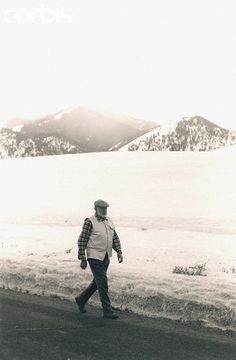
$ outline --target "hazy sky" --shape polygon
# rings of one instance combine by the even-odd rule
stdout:
[[[0,29],[1,45],[0,68],[0,123],[11,117],[35,117],[72,106],[85,105],[112,112],[125,114],[159,122],[174,121],[179,120],[184,116],[199,114],[218,124],[236,130],[236,5],[236,0],[126,0],[40,1],[28,0],[14,1],[8,0],[0,2]]]

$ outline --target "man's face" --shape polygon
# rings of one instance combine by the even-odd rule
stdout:
[[[96,210],[97,214],[100,216],[101,216],[105,217],[107,214],[107,207],[98,207],[97,205]]]

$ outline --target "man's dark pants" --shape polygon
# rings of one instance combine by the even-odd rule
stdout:
[[[107,252],[104,260],[101,260],[89,258],[88,261],[92,272],[94,277],[92,281],[88,287],[82,292],[78,298],[83,305],[86,303],[96,290],[98,290],[103,309],[103,312],[106,313],[111,311],[111,305],[110,300],[108,295],[108,291],[107,270],[110,262]]]

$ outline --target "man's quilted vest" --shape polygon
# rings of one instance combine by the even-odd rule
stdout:
[[[87,258],[92,258],[100,260],[103,260],[107,252],[109,257],[113,256],[112,255],[112,241],[115,227],[111,219],[108,216],[107,220],[102,221],[98,221],[95,215],[94,215],[90,217],[90,218],[93,228],[91,235],[87,244]]]

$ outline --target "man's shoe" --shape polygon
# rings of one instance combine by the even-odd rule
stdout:
[[[119,317],[116,313],[112,312],[104,312],[104,313],[103,317],[109,319],[115,320],[119,318]]]
[[[79,311],[82,313],[86,313],[86,309],[83,307],[85,306],[81,301],[79,298],[80,297],[75,297],[75,300],[79,308]]]

